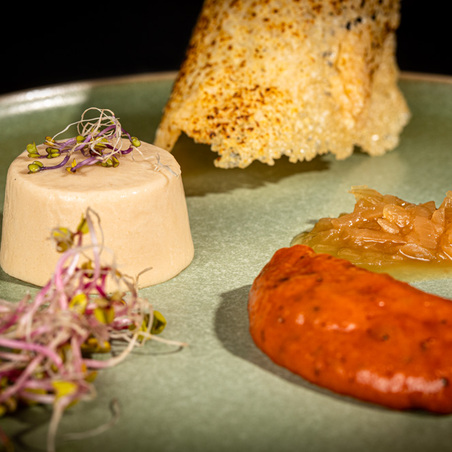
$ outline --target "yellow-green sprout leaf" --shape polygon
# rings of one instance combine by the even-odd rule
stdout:
[[[117,290],[113,292],[110,297],[110,300],[114,302],[118,302],[125,303],[124,299],[124,295],[121,291]]]
[[[82,232],[83,234],[87,234],[89,231],[89,227],[85,217],[83,215],[77,229],[78,232]]]
[[[33,143],[29,143],[26,148],[26,150],[30,153],[37,153],[38,151],[37,152],[37,147],[34,141]]]
[[[90,371],[90,372],[86,374],[85,379],[86,382],[90,383],[94,382],[97,377],[98,373],[97,371]],[[104,347],[103,351],[108,352],[111,350],[111,346],[110,345],[107,341],[105,344],[108,344],[108,347]]]
[[[42,162],[38,161],[34,161],[34,162],[28,165],[29,174],[30,173],[36,173],[42,170],[43,166]]]
[[[56,399],[60,399],[61,398],[72,394],[77,391],[77,385],[74,383],[69,381],[59,380],[57,381],[53,381],[52,383],[53,389],[54,387]]]
[[[104,341],[101,345],[99,342],[95,337],[90,337],[82,344],[81,349],[83,352],[88,353],[107,353],[111,351],[111,345],[108,341]],[[92,377],[95,378],[95,375]]]
[[[151,333],[154,334],[159,334],[165,329],[167,322],[164,316],[158,311],[154,311],[153,322],[152,328],[151,329]]]
[[[83,314],[85,311],[86,307],[88,303],[88,298],[86,294],[84,293],[80,293],[72,297],[72,298],[69,303],[69,308],[79,313],[79,314]]]
[[[31,158],[36,158],[40,157],[40,156],[39,152],[35,143],[34,142],[27,145],[26,149],[28,153],[28,157]]]
[[[73,160],[70,167],[66,167],[66,170],[71,173],[72,173],[76,171],[72,171],[72,167],[73,169],[77,164],[76,160],[74,158]]]
[[[70,229],[63,227],[55,228],[52,232],[52,236],[56,243],[57,251],[61,253],[66,251],[73,246],[73,234],[68,230]]]
[[[103,324],[107,324],[111,323],[114,319],[115,315],[114,308],[112,307],[96,307],[94,310],[94,315],[97,320],[101,323]]]
[[[137,147],[141,146],[141,144],[140,140],[136,137],[131,137],[131,142],[133,146]]]

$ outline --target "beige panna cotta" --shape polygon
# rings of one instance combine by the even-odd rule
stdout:
[[[51,239],[51,230],[56,227],[76,228],[87,208],[91,208],[99,217],[104,243],[103,255],[107,260],[114,256],[117,268],[124,274],[134,278],[140,275],[136,287],[143,287],[163,282],[177,275],[192,262],[194,250],[180,166],[170,153],[153,145],[142,142],[139,148],[128,154],[118,157],[119,166],[108,168],[98,165],[84,166],[74,174],[62,168],[29,173],[28,166],[32,161],[25,150],[11,164],[7,174],[0,258],[1,267],[9,275],[35,285],[42,286],[50,279],[61,254],[57,252],[55,244]],[[61,156],[52,160],[52,166],[63,160]],[[45,154],[46,145],[39,145],[38,151]]]

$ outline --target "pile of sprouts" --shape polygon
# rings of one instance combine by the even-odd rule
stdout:
[[[147,340],[152,339],[179,346],[184,344],[156,337],[165,328],[166,320],[148,301],[139,297],[137,290],[137,280],[121,274],[114,264],[106,264],[101,260],[103,247],[99,217],[93,210],[87,209],[75,231],[60,227],[53,230],[51,235],[61,256],[48,283],[33,298],[28,294],[19,302],[0,301],[0,416],[13,412],[22,405],[33,404],[46,404],[52,406],[52,411],[47,440],[49,452],[55,450],[55,441],[58,425],[66,408],[81,400],[91,400],[95,395],[94,380],[98,371],[116,365],[126,358],[135,346],[143,345]],[[107,281],[119,288],[107,292]]]
[[[94,107],[90,107],[83,112],[80,120],[69,125],[52,137],[46,136],[44,144],[46,153],[40,153],[35,143],[27,144],[28,158],[37,159],[28,165],[29,174],[51,169],[57,169],[65,167],[68,172],[74,173],[81,168],[88,165],[101,165],[105,167],[117,167],[120,163],[119,156],[128,154],[137,149],[142,143],[123,129],[119,121],[111,110]],[[77,136],[58,140],[58,136],[63,134],[73,126],[77,126]],[[52,159],[59,157],[63,157],[58,164],[45,166],[43,162],[47,159]],[[98,113],[94,118],[86,117],[94,111]],[[125,149],[124,141],[129,144]]]

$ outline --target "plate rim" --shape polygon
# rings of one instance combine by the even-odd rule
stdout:
[[[154,72],[131,74],[117,76],[96,78],[44,85],[26,89],[0,94],[0,108],[4,105],[12,104],[20,102],[28,102],[32,99],[52,96],[53,95],[61,95],[67,92],[71,92],[103,86],[145,82],[172,80],[176,78],[178,71],[164,71],[160,72]]]
[[[171,80],[175,80],[179,71],[173,69],[172,71],[152,72],[148,72],[108,77],[94,78],[68,82],[44,85],[32,88],[0,94],[0,108],[5,105],[26,101],[30,101],[30,98],[44,97],[70,92],[102,86],[133,83]],[[405,80],[448,84],[452,84],[452,75],[420,72],[412,71],[399,71],[399,80]]]

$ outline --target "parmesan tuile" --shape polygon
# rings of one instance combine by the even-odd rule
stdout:
[[[411,116],[404,98],[397,85],[399,71],[395,60],[396,30],[399,24],[399,1],[381,2],[377,0],[312,1],[240,0],[226,1],[206,0],[194,29],[185,60],[180,69],[155,137],[155,145],[171,151],[181,134],[185,133],[196,142],[209,145],[212,151],[218,153],[215,165],[222,168],[246,167],[256,160],[272,166],[276,160],[285,155],[292,162],[312,160],[315,156],[331,152],[340,160],[350,156],[356,145],[372,156],[384,154],[398,145],[400,133]]]

